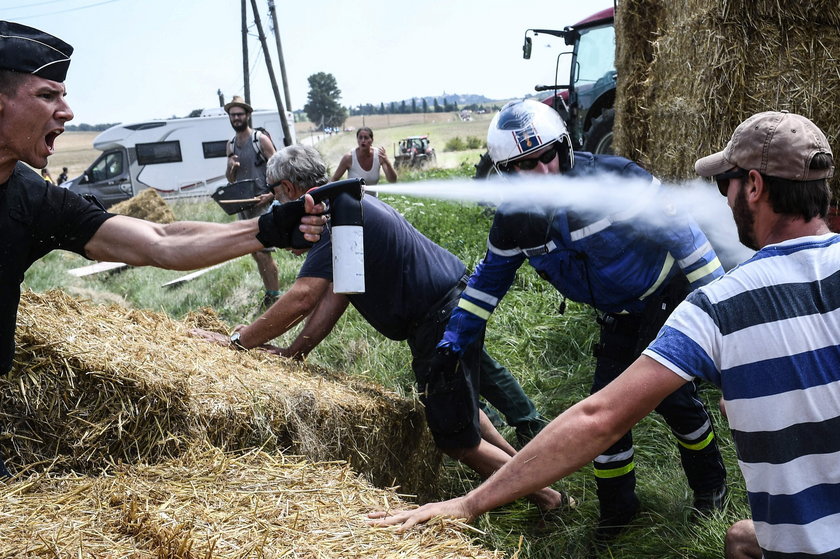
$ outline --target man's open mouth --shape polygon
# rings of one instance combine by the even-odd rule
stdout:
[[[56,129],[46,134],[45,138],[45,142],[50,153],[53,153],[55,149],[54,144],[56,139],[63,131],[63,129]]]

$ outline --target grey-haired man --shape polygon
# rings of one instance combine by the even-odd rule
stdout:
[[[429,363],[436,353],[435,347],[444,326],[464,287],[465,265],[458,258],[423,235],[392,207],[375,197],[363,196],[362,203],[364,217],[365,293],[346,295],[334,293],[331,287],[333,275],[332,242],[328,232],[309,252],[295,282],[270,309],[249,325],[238,326],[232,337],[202,330],[194,332],[209,340],[238,349],[259,347],[287,357],[303,358],[324,339],[350,304],[380,333],[390,339],[406,341],[412,353],[412,367],[431,431],[438,447],[486,477],[517,452],[495,429],[487,417],[475,406],[467,410],[452,409],[453,397],[467,388],[459,383],[433,383],[428,374]],[[268,162],[268,178],[278,201],[294,199],[310,189],[327,183],[326,165],[313,147],[296,145],[280,149]],[[509,418],[515,414],[537,432],[543,423],[516,380],[485,353],[481,342],[472,345],[461,360],[464,366],[482,371],[488,366],[500,367],[492,379],[479,379],[478,391]],[[530,498],[545,511],[567,503],[561,494],[547,487],[530,491]],[[280,348],[267,344],[305,319],[305,325],[287,348]],[[471,431],[472,424],[458,421],[465,414],[475,419],[481,430]],[[510,404],[512,393],[517,402],[530,404],[530,413]],[[477,454],[487,454],[488,459],[477,461]]]

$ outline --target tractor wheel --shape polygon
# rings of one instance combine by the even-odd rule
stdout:
[[[599,154],[613,154],[612,142],[613,138],[613,131],[615,116],[615,109],[604,109],[598,117],[594,119],[586,133],[586,138],[584,143],[583,150],[589,152]]]
[[[474,177],[476,179],[484,179],[490,176],[497,174],[496,168],[493,165],[492,159],[490,158],[489,153],[484,153],[481,157],[478,163],[474,165],[475,169],[476,169]]]

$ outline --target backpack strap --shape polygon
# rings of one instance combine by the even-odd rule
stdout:
[[[260,165],[267,161],[267,159],[262,151],[260,143],[260,139],[263,135],[260,131],[255,129],[253,133],[252,141],[252,145],[255,152],[256,156],[257,165]]]
[[[266,162],[267,160],[262,150],[260,143],[260,139],[264,134],[258,130],[254,130],[252,137],[251,143],[256,155],[256,164],[260,165]],[[234,153],[236,135],[229,141],[230,149],[230,153]]]

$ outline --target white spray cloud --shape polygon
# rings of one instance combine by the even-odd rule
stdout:
[[[595,175],[583,177],[567,177],[562,175],[536,176],[497,177],[486,180],[434,180],[410,183],[380,184],[366,188],[383,193],[456,201],[481,203],[497,206],[504,204],[507,208],[526,211],[548,206],[584,214],[600,216],[630,216],[641,227],[665,227],[678,216],[691,215],[704,231],[727,269],[749,258],[754,252],[740,244],[731,210],[714,185],[700,179],[679,183],[657,185],[639,178],[621,177],[614,175]]]

